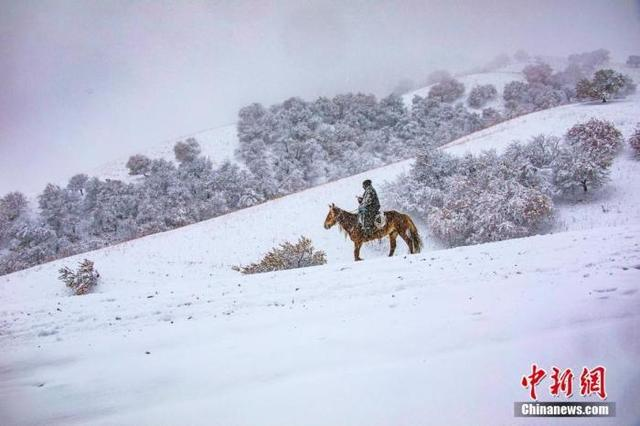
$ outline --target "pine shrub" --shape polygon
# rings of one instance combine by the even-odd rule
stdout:
[[[96,285],[98,281],[99,275],[98,271],[94,269],[94,262],[87,259],[82,260],[79,264],[78,268],[75,272],[68,267],[64,267],[59,270],[59,279],[65,283],[74,293],[76,295],[82,295],[91,291]]]
[[[299,268],[327,264],[326,255],[323,251],[314,249],[311,240],[302,235],[296,243],[284,242],[278,247],[272,249],[258,262],[243,266],[234,266],[233,269],[244,274],[251,274]]]

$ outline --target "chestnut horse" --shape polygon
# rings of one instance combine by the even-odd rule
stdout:
[[[398,235],[405,241],[411,254],[419,253],[422,247],[422,242],[415,225],[409,216],[395,211],[385,211],[386,223],[384,227],[380,229],[376,228],[371,236],[366,236],[359,225],[357,215],[341,209],[333,204],[329,204],[329,212],[325,220],[324,225],[325,229],[329,229],[337,223],[341,229],[347,234],[354,244],[354,255],[355,261],[360,261],[360,249],[363,243],[375,240],[379,240],[388,235],[390,240],[390,248],[389,257],[393,256],[396,246],[396,239]]]

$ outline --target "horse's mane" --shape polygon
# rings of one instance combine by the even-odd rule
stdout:
[[[340,232],[344,235],[345,239],[350,236],[348,232],[344,227],[340,220],[337,220],[336,222],[339,228]],[[343,214],[348,217],[358,216],[355,214],[345,210],[340,208],[341,207],[334,206],[337,211],[341,214]]]

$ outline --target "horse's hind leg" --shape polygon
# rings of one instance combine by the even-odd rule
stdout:
[[[413,244],[411,240],[405,233],[407,231],[400,233],[399,232],[400,237],[404,240],[408,247],[411,254],[415,253],[414,252]]]
[[[362,243],[360,242],[354,242],[354,257],[355,261],[360,261],[363,259],[361,259],[359,254]]]
[[[396,247],[396,239],[398,235],[398,233],[394,231],[395,232],[390,233],[389,236],[390,244],[390,248],[389,257],[392,257],[394,254]]]

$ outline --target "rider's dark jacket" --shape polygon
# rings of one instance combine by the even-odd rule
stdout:
[[[379,200],[376,192],[373,186],[369,185],[365,190],[361,198],[360,208],[365,210],[367,215],[371,215],[375,216],[379,212],[380,206]]]
[[[359,214],[359,221],[365,233],[369,234],[373,231],[375,218],[379,212],[380,208],[380,205],[377,194],[373,186],[369,185],[365,189],[363,194],[359,201],[360,201],[358,212]]]

